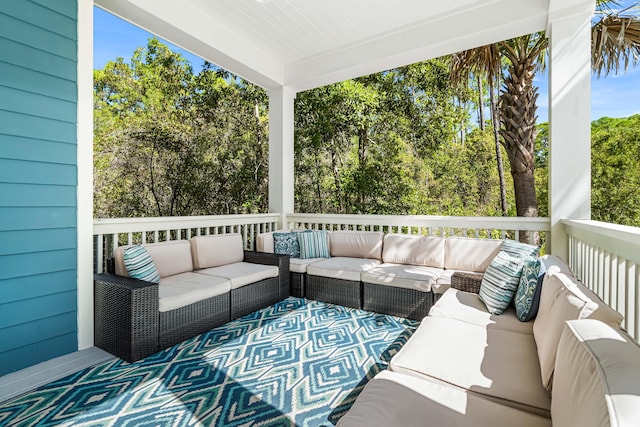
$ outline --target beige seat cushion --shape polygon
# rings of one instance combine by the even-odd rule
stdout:
[[[445,254],[445,239],[441,237],[431,236],[423,236],[392,234],[386,234],[384,239],[382,259],[383,263],[396,264],[405,264],[444,268]]]
[[[502,244],[502,240],[492,239],[449,237],[445,243],[445,269],[458,270],[484,273],[493,259],[500,251]]]
[[[297,273],[307,273],[307,267],[311,264],[328,259],[326,258],[310,258],[306,259],[296,258],[290,258],[290,271]]]
[[[499,329],[532,335],[533,333],[533,322],[523,322],[519,321],[516,315],[515,309],[510,305],[504,313],[500,315],[493,315],[488,312],[484,303],[479,299],[477,294],[457,290],[452,288],[446,291],[438,301],[434,304],[429,313],[429,316],[455,319],[492,329]]]
[[[174,241],[168,241],[143,245],[153,260],[161,278],[192,271],[193,265],[189,241],[183,240],[176,240]],[[123,259],[124,249],[129,246],[122,246],[115,249],[115,260],[116,274],[128,277]]]
[[[369,259],[342,257],[333,257],[322,261],[311,264],[307,267],[307,274],[312,275],[346,280],[357,281],[361,281],[361,273],[366,271],[379,265],[380,261],[376,259]]]
[[[214,267],[200,270],[196,270],[198,274],[209,276],[216,276],[225,278],[231,281],[231,289],[234,289],[263,280],[279,276],[279,269],[275,266],[241,262],[237,263],[229,264],[218,267]]]
[[[371,259],[381,260],[382,252],[383,232],[354,231],[334,231],[329,234],[330,245],[329,246],[331,257],[345,257]]]
[[[380,427],[399,426],[406,427],[439,426],[544,427],[552,426],[550,419],[503,405],[455,387],[389,371],[381,371],[365,387],[350,410],[338,422],[337,427]]]
[[[362,273],[362,281],[369,283],[416,290],[428,293],[435,282],[442,269],[438,268],[417,265],[391,264],[386,263]]]
[[[424,377],[431,377],[462,388],[500,400],[504,404],[539,414],[547,415],[550,408],[550,395],[540,382],[540,370],[536,352],[535,342],[532,335],[497,329],[492,329],[453,319],[428,316],[424,318],[414,334],[390,362],[390,366],[393,371]]]
[[[594,427],[599,426],[640,426],[640,347],[625,333],[596,320],[572,320],[565,324],[559,344],[554,375],[551,411],[554,425]]]
[[[231,284],[229,280],[221,277],[206,276],[190,272],[179,274],[162,278],[159,284],[159,311],[164,312],[172,310],[229,292],[231,288]]]
[[[597,296],[587,289],[572,276],[561,273],[547,273],[544,278],[540,298],[539,309],[534,323],[533,330],[540,362],[543,385],[550,391],[552,386],[552,378],[558,345],[565,321],[570,320],[590,318],[600,320],[615,327],[619,327],[622,321],[622,315],[605,304]]]
[[[200,269],[221,266],[244,261],[244,253],[242,237],[240,234],[222,234],[217,235],[198,236],[194,237],[190,240],[194,269]]]

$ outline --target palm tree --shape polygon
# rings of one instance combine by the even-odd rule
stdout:
[[[494,81],[489,77],[497,75],[502,77],[503,84],[500,90],[499,117],[501,142],[505,148],[509,158],[513,180],[517,216],[537,216],[537,201],[534,182],[534,169],[535,159],[534,146],[536,134],[537,88],[533,83],[536,72],[543,68],[549,41],[542,32],[529,35],[473,49],[453,55],[451,72],[455,80],[467,78],[470,70],[484,73],[489,81]],[[640,1],[622,10],[616,10],[621,4],[616,1],[596,0],[596,12],[594,16],[592,28],[592,63],[594,72],[599,76],[616,73],[621,69],[626,70],[629,65],[637,65],[640,61],[640,18],[636,12]],[[537,235],[531,236],[522,232],[519,237],[523,241],[537,240]],[[503,57],[507,66],[501,66],[498,72],[494,74],[493,64],[500,64]]]

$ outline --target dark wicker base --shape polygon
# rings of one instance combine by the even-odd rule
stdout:
[[[478,294],[479,292],[482,281],[484,275],[482,273],[462,272],[455,272],[452,276],[451,283],[451,287],[462,291],[474,293]]]
[[[274,277],[257,282],[235,289],[231,289],[231,319],[235,319],[242,316],[273,304],[281,300],[280,286],[278,277]]]
[[[291,272],[290,275],[290,282],[291,288],[290,290],[291,296],[302,298],[305,296],[304,288],[305,280],[305,273],[301,273]]]
[[[361,308],[361,282],[310,275],[307,274],[305,284],[305,297],[309,299],[321,301],[340,305],[348,307]]]
[[[380,313],[417,320],[421,320],[428,315],[430,309],[434,302],[434,296],[433,292],[423,292],[417,290],[369,283],[363,282],[363,309]]]
[[[230,294],[226,293],[166,312],[159,312],[159,321],[160,327],[158,344],[160,349],[167,348],[197,335],[205,332],[230,321]]]
[[[158,351],[158,285],[153,283],[133,279],[105,273],[94,276],[94,312],[95,316],[94,339],[94,345],[129,362],[137,361]]]

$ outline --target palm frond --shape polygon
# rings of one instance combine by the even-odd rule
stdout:
[[[592,67],[597,76],[615,74],[621,70],[626,71],[629,66],[637,66],[640,62],[640,16],[623,16],[615,14],[605,16],[593,24],[592,29]]]

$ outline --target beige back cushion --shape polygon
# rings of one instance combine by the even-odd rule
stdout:
[[[448,237],[445,243],[445,268],[448,269],[478,272],[484,273],[491,262],[500,251],[502,244],[502,240],[494,239],[466,238],[458,237]]]
[[[384,235],[382,261],[386,263],[420,265],[433,267],[444,268],[445,254],[445,239],[441,237],[429,236],[417,236],[393,234]]]
[[[566,321],[559,343],[553,385],[551,413],[554,426],[581,426],[585,427],[608,426],[640,426],[640,347],[625,333],[596,320],[589,320]]]
[[[332,257],[347,257],[373,259],[381,260],[382,256],[382,250],[383,232],[351,231],[334,231],[329,234],[330,248],[330,253]]]
[[[189,241],[183,240],[170,241],[148,244],[143,245],[152,258],[161,278],[166,277],[185,272],[189,272],[193,270],[193,265]],[[123,256],[124,250],[127,246],[117,247],[115,254],[115,260],[116,274],[123,276],[128,276],[124,264]]]
[[[244,261],[244,252],[242,238],[240,234],[221,234],[219,235],[198,236],[191,238],[191,251],[193,258],[194,268],[198,269],[215,267]]]
[[[594,294],[588,290],[572,276],[561,273],[547,273],[544,279],[540,297],[540,305],[533,327],[534,336],[536,343],[541,370],[542,384],[550,391],[552,387],[552,380],[559,340],[566,321],[571,320],[590,318],[600,320],[614,327],[619,327],[622,321],[622,315],[605,304]]]

